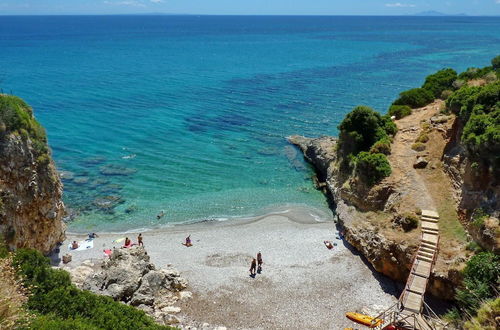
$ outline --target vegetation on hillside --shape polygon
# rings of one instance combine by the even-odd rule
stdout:
[[[370,185],[375,184],[391,173],[390,165],[385,155],[390,153],[390,147],[391,137],[396,133],[397,128],[388,115],[382,116],[371,108],[366,106],[358,106],[349,113],[338,127],[340,132],[339,141],[339,151],[342,160],[351,160],[343,165],[352,166],[353,164],[357,174],[361,176]]]
[[[158,325],[142,311],[121,303],[116,302],[109,297],[101,296],[77,288],[71,283],[69,275],[66,271],[51,268],[48,260],[40,252],[33,250],[20,249],[12,256],[12,264],[23,284],[30,292],[26,300],[15,306],[16,310],[11,309],[10,319],[16,319],[15,328],[38,329],[173,329]],[[0,313],[0,324],[5,321],[4,315]],[[20,318],[28,313],[32,314],[32,318]],[[6,280],[5,274],[0,274],[1,279],[0,283]],[[3,259],[2,262],[6,262],[10,259]]]
[[[48,155],[47,139],[45,129],[38,123],[33,114],[32,108],[21,99],[12,95],[0,94],[0,137],[10,133],[17,134],[26,139],[29,138],[33,145],[34,150],[38,153],[37,158],[38,163],[47,163],[49,159],[47,153]]]

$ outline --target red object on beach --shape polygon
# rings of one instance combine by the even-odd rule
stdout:
[[[110,256],[112,254],[112,250],[110,249],[105,249],[104,252],[107,256]]]

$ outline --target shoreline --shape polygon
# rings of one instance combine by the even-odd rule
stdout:
[[[338,232],[333,221],[318,222],[310,215],[289,211],[288,213],[266,215],[241,221],[206,222],[181,225],[142,233],[146,250],[158,269],[172,264],[189,283],[187,289],[193,293],[192,299],[179,303],[183,313],[179,314],[182,323],[206,322],[225,326],[229,329],[265,329],[330,328],[355,327],[356,325],[345,317],[346,312],[361,312],[374,314],[396,302],[399,288],[397,283],[373,271],[362,257],[345,242],[336,238]],[[94,248],[82,251],[70,251],[74,260],[61,268],[74,268],[87,259],[101,260],[104,248],[113,248],[112,240],[122,237],[124,233],[98,233],[99,237],[94,240]],[[249,277],[250,260],[258,251],[262,252],[264,261],[262,273],[253,278]],[[61,249],[61,256],[68,252],[68,243],[73,240],[85,239],[87,234],[74,235],[69,233]],[[188,248],[181,244],[187,235],[191,235],[193,246]],[[326,239],[338,244],[331,250],[327,249],[323,243]],[[135,233],[127,233],[133,242],[137,242]],[[117,249],[123,243],[114,245]]]

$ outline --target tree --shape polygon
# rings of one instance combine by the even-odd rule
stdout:
[[[412,108],[422,107],[430,103],[434,100],[434,95],[429,90],[422,88],[415,88],[404,92],[400,93],[400,97],[392,104],[397,105],[406,105]]]
[[[491,60],[491,63],[494,70],[496,70],[500,69],[500,55],[497,56]]]
[[[449,68],[447,69],[443,69],[427,77],[422,88],[428,90],[433,94],[434,98],[439,98],[444,90],[450,89],[453,83],[457,78],[457,74],[455,70]]]

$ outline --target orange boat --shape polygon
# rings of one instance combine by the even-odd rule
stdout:
[[[383,320],[379,319],[376,319],[367,315],[361,314],[360,313],[348,312],[347,314],[346,312],[346,317],[355,322],[358,323],[362,324],[371,328],[373,328],[382,324]]]

